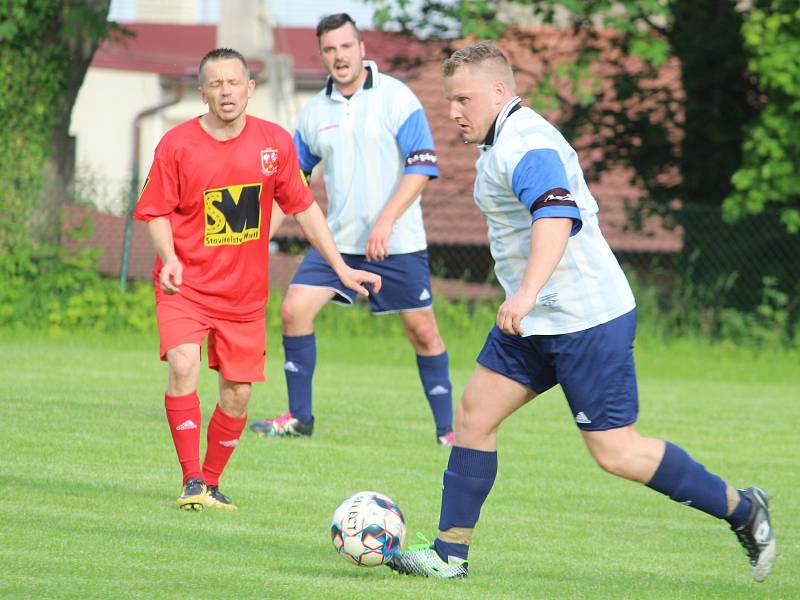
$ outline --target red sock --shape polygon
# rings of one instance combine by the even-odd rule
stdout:
[[[202,420],[199,398],[196,391],[183,396],[171,396],[165,393],[165,405],[167,417],[174,444],[183,473],[183,484],[189,479],[202,477],[199,459],[200,435]]]
[[[206,485],[218,485],[220,476],[236,446],[247,421],[246,415],[241,418],[235,418],[223,412],[218,404],[208,425],[207,438],[207,448],[202,470]]]

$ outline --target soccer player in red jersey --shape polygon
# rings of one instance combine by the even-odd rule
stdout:
[[[167,418],[183,474],[183,491],[176,504],[184,510],[201,510],[205,507],[237,509],[219,490],[219,480],[246,423],[252,382],[264,380],[266,337],[264,320],[268,289],[268,246],[273,199],[284,213],[293,215],[311,244],[316,247],[348,287],[366,296],[368,283],[376,293],[380,290],[380,277],[348,267],[338,253],[321,209],[314,201],[300,168],[291,135],[277,125],[245,114],[245,109],[255,87],[244,57],[233,49],[222,48],[211,51],[199,62],[199,93],[209,112],[171,129],[161,140],[135,210],[135,218],[147,222],[150,237],[158,256],[153,270],[161,359],[168,363],[169,377],[165,400]],[[200,373],[202,340],[207,337],[208,366],[218,371],[220,400],[208,424],[206,458],[200,467],[201,409],[196,389]]]

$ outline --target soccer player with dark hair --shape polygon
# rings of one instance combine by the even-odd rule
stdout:
[[[199,93],[209,111],[170,130],[161,140],[135,210],[135,218],[146,222],[157,257],[153,272],[161,359],[168,363],[169,378],[165,398],[167,419],[183,473],[183,491],[176,504],[184,510],[201,510],[205,507],[232,509],[237,508],[219,489],[219,478],[237,444],[246,422],[246,412],[253,381],[263,381],[266,343],[264,316],[268,292],[268,246],[273,199],[285,214],[293,214],[308,239],[334,269],[346,287],[364,296],[369,293],[363,284],[371,284],[376,293],[380,287],[380,277],[347,267],[336,249],[322,212],[312,197],[300,168],[290,134],[275,124],[247,115],[245,110],[255,87],[244,57],[233,49],[221,48],[208,53],[199,64]],[[201,344],[207,338],[208,365],[219,372],[219,402],[208,424],[206,456],[200,467],[201,410],[197,390],[201,361]]]
[[[455,52],[443,65],[445,96],[465,142],[479,144],[474,199],[486,217],[496,274],[506,293],[456,413],[455,443],[444,475],[438,537],[432,545],[399,553],[387,564],[400,573],[445,578],[466,577],[469,545],[481,510],[497,474],[497,430],[507,417],[555,384],[560,384],[587,448],[600,467],[610,473],[640,483],[678,502],[727,521],[746,551],[754,580],[763,582],[774,565],[776,548],[766,491],[755,486],[739,490],[709,471],[678,446],[637,432],[638,400],[633,351],[636,318],[634,298],[625,276],[598,228],[598,207],[587,186],[575,151],[554,127],[534,111],[521,105],[511,68],[501,50],[485,41]]]
[[[433,312],[426,239],[419,196],[429,180],[438,176],[437,158],[430,129],[420,102],[406,84],[379,72],[375,61],[364,60],[365,46],[350,15],[343,13],[323,17],[316,29],[322,61],[329,74],[326,86],[303,109],[294,139],[302,169],[309,177],[313,168],[321,161],[328,199],[328,222],[339,250],[350,266],[382,275],[382,292],[369,298],[373,314],[399,313],[416,357],[420,379],[435,421],[437,443],[448,448],[452,445],[452,395],[447,353]],[[351,305],[354,297],[317,252],[311,249],[299,267],[287,291],[281,310],[289,411],[277,417],[254,422],[250,428],[264,436],[309,436],[313,433],[312,380],[316,364],[315,317],[329,301]]]

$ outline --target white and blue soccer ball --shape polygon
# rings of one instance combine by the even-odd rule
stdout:
[[[348,561],[358,566],[371,567],[385,564],[400,548],[405,536],[406,528],[405,519],[397,504],[391,498],[376,492],[364,491],[353,495],[344,500],[334,512],[331,525],[331,538],[336,551]]]

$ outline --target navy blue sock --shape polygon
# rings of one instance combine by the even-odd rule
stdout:
[[[736,529],[745,523],[749,518],[752,508],[752,504],[750,500],[739,493],[740,501],[731,514],[724,518],[730,524],[732,529]]]
[[[284,370],[286,379],[289,401],[289,409],[293,416],[301,421],[308,422],[312,421],[312,380],[316,362],[316,348],[315,333],[302,336],[283,336],[283,343],[285,354]]]
[[[693,460],[684,450],[667,441],[665,451],[662,461],[651,480],[646,485],[650,488],[669,496],[674,501],[685,504],[719,518],[725,518],[728,508],[726,489],[726,483],[719,477],[707,471],[703,465]]]
[[[444,474],[439,530],[444,531],[451,528],[473,528],[478,520],[481,508],[493,485],[497,472],[497,452],[488,452],[455,446],[452,448],[447,469]],[[449,555],[466,560],[468,557],[469,545],[445,542],[437,538],[434,543],[434,548],[445,561]]]
[[[435,420],[437,436],[442,436],[452,431],[453,410],[452,405],[452,388],[449,376],[449,365],[447,351],[437,356],[425,356],[417,355],[416,357],[419,374],[426,396]]]

